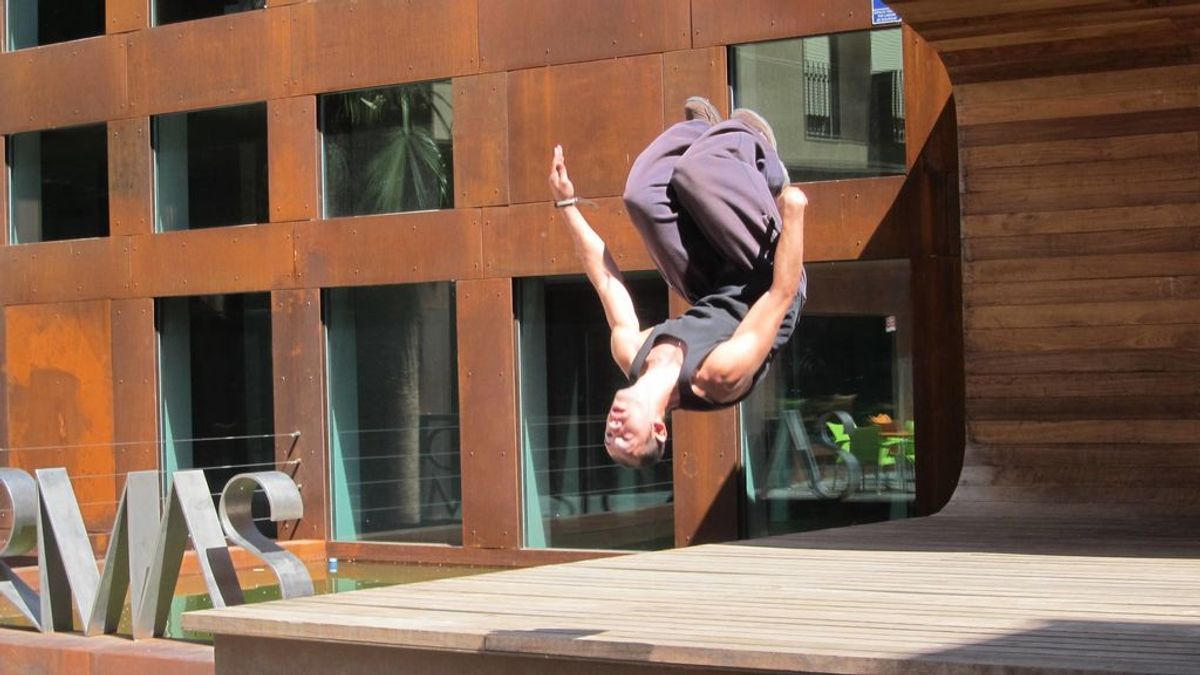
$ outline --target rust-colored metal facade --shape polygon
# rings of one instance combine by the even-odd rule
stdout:
[[[287,538],[327,538],[329,503],[321,292],[325,287],[457,280],[457,308],[464,532],[462,548],[355,543],[331,544],[330,552],[410,561],[526,564],[580,556],[571,552],[521,551],[520,462],[514,336],[496,328],[512,325],[513,278],[579,272],[567,234],[547,198],[546,163],[555,142],[571,149],[572,177],[599,205],[589,216],[624,269],[651,269],[650,261],[624,214],[620,196],[629,165],[646,143],[682,114],[680,104],[687,95],[706,95],[728,113],[727,44],[871,28],[867,0],[757,0],[732,3],[721,0],[323,0],[269,3],[268,9],[150,28],[148,0],[109,0],[104,36],[0,54],[0,150],[7,134],[89,123],[107,123],[111,236],[100,239],[0,246],[0,320],[6,383],[0,390],[0,445],[6,448],[95,445],[94,453],[0,453],[0,462],[20,466],[69,464],[73,472],[98,476],[78,486],[81,502],[114,500],[124,471],[156,467],[158,429],[154,299],[169,296],[271,291],[275,430],[301,434],[277,443],[276,458],[296,464],[307,516],[280,529]],[[807,184],[811,205],[806,244],[808,260],[908,259],[913,267],[915,415],[920,418],[918,509],[928,514],[946,502],[957,478],[963,443],[956,130],[949,81],[936,53],[905,27],[908,175]],[[321,218],[317,94],[440,78],[453,79],[455,208],[436,212],[329,219]],[[270,222],[248,226],[155,234],[150,115],[264,101],[268,111]],[[677,545],[738,538],[737,414],[676,416],[675,539]],[[107,531],[109,512],[87,513],[91,530]]]

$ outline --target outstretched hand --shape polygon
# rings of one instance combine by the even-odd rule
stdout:
[[[556,145],[554,151],[549,179],[550,187],[555,200],[562,200],[569,199],[575,196],[575,189],[568,176],[561,145]]]

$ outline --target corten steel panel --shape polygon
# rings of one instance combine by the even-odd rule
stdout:
[[[683,104],[689,96],[702,96],[708,98],[722,114],[727,116],[730,111],[727,58],[727,49],[720,47],[680,51],[664,54],[664,119],[666,124],[684,121]]]
[[[457,208],[492,206],[508,203],[509,196],[507,164],[508,158],[507,73],[456,78],[453,85],[453,137],[455,204]]]
[[[92,239],[13,245],[0,248],[0,305],[41,303],[128,296],[130,284],[128,238],[101,237]]]
[[[114,236],[152,233],[153,228],[153,212],[154,204],[151,148],[148,117],[140,117],[108,122],[108,158],[110,234]]]
[[[156,333],[154,321],[154,300],[149,298],[112,300],[111,311],[113,398],[115,464],[118,484],[125,479],[123,475],[131,471],[156,469],[158,465],[157,422],[157,374]]]
[[[316,99],[313,95],[268,101],[268,132],[270,221],[275,222],[309,220],[317,217],[319,198],[318,188],[319,138],[316,119]]]
[[[294,279],[292,224],[265,224],[164,233],[126,238],[131,249],[132,295],[150,297],[245,292],[292,287]]]
[[[725,0],[692,0],[693,47],[701,47],[767,40],[807,35],[817,35],[871,28],[871,5],[867,1],[849,2],[845,0],[745,0],[741,2],[729,2]]]
[[[805,260],[809,262],[860,259],[883,259],[909,257],[907,229],[914,225],[903,217],[900,199],[906,178],[893,177],[799,184],[807,196],[809,203],[805,216]]]
[[[122,33],[144,29],[150,27],[150,3],[154,0],[106,0],[106,24],[105,29],[108,34]]]
[[[911,170],[926,150],[926,146],[952,94],[949,76],[936,50],[906,25],[902,31],[905,75],[904,82],[904,97],[906,112],[906,168]],[[954,150],[957,145],[954,141],[949,149]]]
[[[488,277],[540,276],[581,272],[568,227],[559,211],[548,202],[501,208],[483,209],[484,275]],[[619,198],[599,199],[595,207],[583,205],[582,213],[606,244],[617,265],[624,271],[653,269],[653,264],[637,232],[631,223]]]
[[[0,54],[0,80],[6,93],[0,99],[0,133],[6,133],[94,123],[127,116],[126,57],[125,36],[101,36],[64,43]]]
[[[11,447],[8,418],[8,386],[0,386],[0,449],[6,449]],[[8,367],[5,312],[0,312],[0,374],[6,384]],[[0,467],[9,466],[11,453],[0,451]]]
[[[547,180],[552,149],[557,143],[563,145],[569,172],[579,195],[589,198],[622,195],[628,170],[639,153],[663,130],[663,56],[654,55],[513,72],[509,76],[509,179],[512,203],[544,201],[550,198]]]
[[[477,72],[476,3],[472,0],[360,0],[349,2],[317,2],[297,5],[289,9],[294,13],[292,37],[292,83],[296,93],[322,93],[371,86],[445,78]]]
[[[109,301],[95,301],[6,307],[5,311],[8,414],[12,466],[28,469],[63,466],[68,470],[89,531],[104,530],[115,509],[115,460],[111,445],[113,438],[113,408],[112,351]]]
[[[284,434],[300,431],[299,437],[280,436],[275,443],[275,453],[278,469],[293,477],[300,489],[304,510],[303,519],[279,524],[279,539],[325,539],[327,535],[328,498],[326,494],[327,472],[325,444],[323,337],[319,288],[272,292],[272,328],[274,388],[274,414],[277,433]]]
[[[688,0],[659,0],[653,3],[642,0],[573,0],[567,4],[554,0],[479,0],[479,46],[481,70],[491,72],[676,50],[690,47],[690,9]]]
[[[481,236],[478,210],[466,209],[337,219],[296,224],[297,285],[310,288],[402,283],[480,277]]]
[[[914,418],[922,421],[917,428],[915,445],[932,451],[917,453],[917,512],[922,515],[937,512],[948,502],[956,487],[962,467],[966,425],[964,370],[961,265],[957,258],[947,257],[914,258],[911,277],[913,302],[913,376]]]
[[[518,443],[512,288],[511,278],[461,281],[457,287],[457,331],[458,339],[464,544],[468,547],[516,549],[521,545],[520,453]]]
[[[291,33],[290,8],[240,13],[168,25],[128,34],[130,113],[148,115],[261,101],[283,95],[289,83],[289,37]]]
[[[738,440],[738,418],[736,407],[707,413],[676,411],[671,416],[675,519],[675,546],[684,546],[738,539],[739,530],[739,481],[740,450]],[[676,317],[690,306],[678,294],[670,293],[670,314]]]

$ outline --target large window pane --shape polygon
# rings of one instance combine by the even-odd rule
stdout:
[[[903,60],[901,30],[894,28],[733,46],[730,57],[736,106],[755,109],[769,119],[777,136],[780,154],[794,181],[811,181],[905,173]]]
[[[10,138],[11,205],[9,211],[14,243],[24,243],[104,236],[109,234],[108,171],[106,125],[101,124],[71,128],[14,134]]]
[[[7,0],[8,47],[14,50],[72,40],[104,34],[105,6],[104,0]]]
[[[211,491],[217,494],[234,474],[280,468],[275,461],[270,300],[269,293],[194,296],[158,299],[157,312],[160,346],[160,377],[165,475],[179,469],[204,468]]]
[[[153,0],[154,16],[154,25],[162,25],[177,22],[235,13],[264,8],[267,0]]]
[[[158,231],[169,231],[268,222],[267,126],[265,102],[219,109],[161,115],[154,118],[156,178],[156,212]]]
[[[777,356],[765,380],[741,406],[746,483],[747,535],[753,537],[909,516],[915,498],[915,455],[911,360],[912,336],[909,267],[907,261],[808,264],[810,299],[793,338]]]
[[[327,217],[345,216],[447,208],[453,205],[451,130],[452,126],[451,86],[449,79],[325,95],[320,97],[324,152],[324,210]]]
[[[454,284],[447,282],[410,285],[335,289],[325,292],[328,345],[329,395],[334,538],[340,540],[367,540],[462,544],[462,526]]]
[[[628,383],[611,358],[609,332],[602,307],[586,278],[522,279],[518,286],[525,527],[526,547],[619,549],[662,549],[673,545],[673,485],[670,441],[665,459],[654,467],[637,471],[615,464],[603,446],[604,421],[615,391]],[[667,317],[667,289],[659,278],[629,279],[629,285],[643,325],[657,323]]]

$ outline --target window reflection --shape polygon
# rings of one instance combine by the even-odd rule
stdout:
[[[611,358],[608,326],[601,306],[590,284],[583,278],[522,279],[517,286],[520,327],[520,361],[526,545],[532,547],[623,549],[663,549],[673,545],[673,495],[671,443],[664,460],[650,469],[634,470],[614,464],[603,446],[604,421],[615,391],[628,383]],[[651,325],[667,318],[667,289],[659,277],[626,278],[643,325]]]
[[[908,261],[808,264],[810,299],[794,336],[776,358],[766,378],[741,408],[746,473],[747,535],[752,537],[909,516],[915,496],[915,457],[911,359],[912,335]]]
[[[331,94],[320,97],[324,151],[324,208],[326,217],[346,216],[448,208],[453,204],[451,135],[452,115],[450,80],[444,80]]]
[[[733,46],[731,50],[731,75],[736,106],[755,109],[769,119],[777,136],[780,154],[794,181],[813,181],[904,173],[905,169],[905,122],[903,56],[900,29],[883,29]]]
[[[462,507],[458,404],[454,284],[447,282],[393,286],[332,289],[325,292],[328,350],[329,396],[334,539],[462,544]]]

